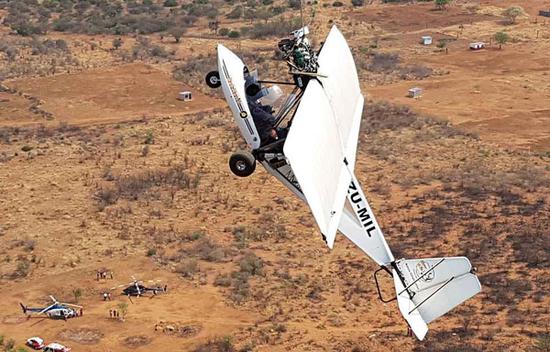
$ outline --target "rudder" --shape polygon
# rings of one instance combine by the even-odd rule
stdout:
[[[428,329],[427,324],[433,321],[481,291],[481,285],[477,277],[473,272],[472,267],[468,259],[464,257],[450,257],[446,258],[412,259],[408,260],[402,259],[396,262],[392,271],[395,285],[399,309],[417,337],[421,340],[425,337]]]

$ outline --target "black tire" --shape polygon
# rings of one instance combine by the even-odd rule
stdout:
[[[256,161],[253,155],[248,152],[241,151],[232,154],[229,160],[229,165],[232,172],[237,176],[242,177],[246,177],[251,175],[255,170],[256,165]]]
[[[208,73],[205,78],[206,84],[211,88],[217,88],[221,86],[221,83],[220,76],[218,71],[212,71]]]

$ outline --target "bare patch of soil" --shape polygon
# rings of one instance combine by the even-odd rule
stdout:
[[[90,345],[99,343],[104,336],[103,332],[97,329],[83,327],[81,328],[77,328],[64,330],[60,332],[58,336],[63,339],[71,340],[80,344]]]

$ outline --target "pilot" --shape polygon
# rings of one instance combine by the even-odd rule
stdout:
[[[274,86],[262,89],[252,76],[248,75],[245,78],[245,93],[246,91],[248,105],[256,128],[260,136],[261,146],[271,143],[286,136],[286,129],[276,129],[276,119],[273,115],[274,111],[272,105],[281,99],[282,93],[278,86]]]

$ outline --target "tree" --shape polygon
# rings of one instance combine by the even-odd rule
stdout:
[[[181,38],[185,32],[186,30],[186,28],[181,26],[178,26],[171,28],[169,32],[172,37],[174,37],[176,43],[179,43]]]
[[[502,13],[502,15],[508,18],[510,24],[514,24],[516,20],[517,17],[523,15],[525,12],[523,8],[519,6],[512,6],[505,9]]]
[[[82,290],[79,288],[75,288],[77,289],[73,289],[73,292],[72,290],[75,300],[75,301],[77,304],[79,300],[82,295]]]
[[[508,34],[504,32],[497,32],[494,36],[495,41],[499,44],[499,49],[502,49],[502,45],[508,42],[509,38]]]
[[[117,307],[120,312],[120,315],[121,317],[123,321],[128,311],[128,305],[126,302],[122,302],[118,304]]]
[[[435,0],[435,4],[437,8],[441,10],[446,8],[445,7],[450,3],[450,0]]]

